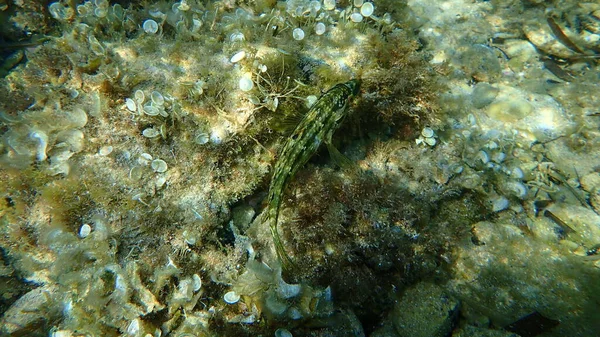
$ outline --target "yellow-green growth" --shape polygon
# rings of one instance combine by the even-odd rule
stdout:
[[[359,92],[359,80],[352,80],[344,83],[337,84],[321,96],[310,109],[286,141],[279,154],[273,173],[268,196],[268,213],[270,228],[277,254],[284,267],[292,265],[292,261],[288,255],[281,241],[277,228],[279,211],[281,204],[281,199],[286,185],[294,175],[308,160],[316,151],[323,141],[330,144],[332,135],[347,114],[350,99]]]

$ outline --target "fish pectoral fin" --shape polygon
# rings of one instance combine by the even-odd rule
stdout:
[[[353,167],[354,165],[352,161],[338,150],[331,142],[332,141],[326,141],[325,143],[327,147],[328,151],[333,162],[338,166],[343,169],[349,169]]]
[[[272,119],[269,123],[270,128],[287,136],[291,135],[295,129],[300,123],[305,115],[299,113],[295,113],[282,117],[276,117]]]

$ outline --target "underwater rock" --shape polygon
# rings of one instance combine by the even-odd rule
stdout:
[[[496,98],[488,107],[485,114],[494,121],[489,121],[491,127],[493,124],[499,130],[518,130],[525,142],[547,142],[569,133],[575,124],[568,117],[563,107],[552,97],[548,95],[530,93],[520,89],[504,85],[500,85],[498,94]]]
[[[503,222],[479,222],[472,226],[472,241],[463,243],[457,252],[455,262],[452,268],[454,276],[448,285],[448,290],[462,302],[461,315],[468,324],[477,324],[481,321],[481,315],[486,316],[494,326],[506,326],[536,310],[545,317],[562,322],[552,332],[551,336],[576,335],[594,335],[599,326],[595,312],[586,310],[588,306],[595,307],[599,300],[600,289],[596,281],[600,272],[591,260],[572,252],[573,247],[563,240],[559,242],[559,235],[556,231],[557,225],[545,217],[534,218],[523,230],[510,223],[515,220]],[[571,210],[581,212],[581,206]]]
[[[51,286],[44,286],[32,290],[21,297],[4,313],[0,322],[0,335],[5,336],[46,336],[48,329],[52,326],[53,322],[59,319],[61,309],[53,299],[55,296],[56,288]]]
[[[426,337],[441,337],[446,336],[452,331],[452,327],[457,317],[458,312],[459,302],[446,294],[442,288],[432,283],[423,282],[407,290],[395,307],[393,312],[390,317],[393,323],[397,333],[401,336]]]
[[[475,87],[472,94],[472,102],[474,107],[479,109],[484,107],[488,105],[493,102],[497,95],[499,90],[488,83],[480,82]]]
[[[479,82],[489,82],[493,83],[497,81],[501,74],[502,67],[494,50],[491,48],[483,44],[477,44],[465,47],[460,56],[458,62],[467,76]]]
[[[518,337],[520,336],[514,333],[501,330],[497,330],[479,327],[469,325],[464,327],[453,332],[452,337]]]
[[[553,35],[551,30],[547,23],[543,20],[529,22],[523,25],[523,31],[529,41],[537,47],[537,48],[545,53],[562,58],[568,58],[577,55],[576,53],[568,48],[563,44]]]

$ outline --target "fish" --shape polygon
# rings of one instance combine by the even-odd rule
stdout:
[[[562,29],[556,22],[552,16],[547,16],[547,22],[551,30],[554,35],[558,40],[560,42],[568,48],[573,51],[580,54],[584,54],[584,51],[580,48],[566,35]]]
[[[360,80],[354,79],[347,82],[337,84],[323,94],[310,108],[287,139],[279,152],[273,171],[267,198],[267,215],[272,238],[278,258],[284,268],[294,266],[293,262],[285,250],[278,231],[278,225],[279,213],[282,201],[282,197],[286,187],[297,171],[309,160],[323,142],[325,142],[330,152],[339,154],[331,144],[332,135],[338,128],[348,113],[350,100],[357,95],[360,89]]]

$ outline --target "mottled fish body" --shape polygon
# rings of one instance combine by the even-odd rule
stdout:
[[[283,193],[288,182],[295,174],[310,158],[317,150],[323,141],[330,143],[333,132],[338,129],[339,125],[347,114],[350,99],[358,93],[359,87],[359,80],[352,80],[347,82],[338,84],[326,92],[315,102],[287,140],[280,151],[274,169],[268,195],[268,214],[270,228],[277,254],[285,267],[292,263],[284,248],[277,230],[278,219]]]

